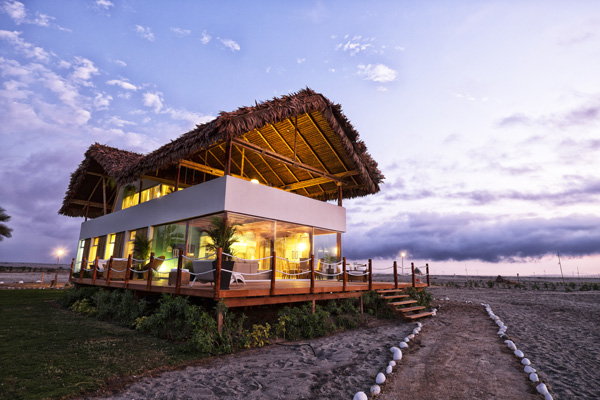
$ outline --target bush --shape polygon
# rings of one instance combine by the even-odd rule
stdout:
[[[416,288],[409,287],[407,290],[407,294],[409,295],[411,299],[416,300],[419,306],[430,307],[431,302],[433,299],[432,295],[424,289],[420,290],[414,289]]]
[[[101,289],[96,287],[83,287],[78,289],[72,288],[64,291],[63,296],[59,300],[59,304],[65,308],[69,308],[76,302],[83,299],[90,299]]]
[[[249,343],[248,343],[250,347],[262,347],[270,343],[269,341],[271,334],[270,328],[271,330],[270,324],[266,323],[265,322],[265,326],[261,325],[254,324],[252,329],[249,333]]]
[[[307,303],[299,307],[285,307],[278,313],[278,320],[277,331],[281,332],[291,340],[297,340],[301,338],[311,338],[323,336],[335,330],[335,326],[330,319],[330,314],[317,304],[315,307],[315,314],[312,313],[312,303]]]
[[[489,280],[487,283],[488,288],[493,288],[495,283],[493,282],[495,281]]]
[[[164,339],[178,341],[182,341],[190,337],[194,329],[195,323],[200,317],[198,308],[190,305],[187,297],[174,297],[164,293],[160,298],[158,310],[146,317],[138,318],[136,322],[136,329]]]
[[[363,294],[363,311],[377,318],[387,319],[391,319],[396,318],[396,315],[389,307],[386,300],[382,299],[375,291],[370,291]]]

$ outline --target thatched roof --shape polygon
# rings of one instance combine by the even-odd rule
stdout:
[[[104,176],[104,181],[109,213],[116,196],[116,187],[110,183],[115,183],[118,174],[127,167],[139,161],[143,156],[139,154],[95,143],[88,148],[80,165],[71,175],[70,183],[61,208],[59,214],[75,217],[86,216],[86,205],[90,207],[87,213],[88,218],[93,218],[104,215],[102,181]]]
[[[217,118],[192,130],[149,154],[122,171],[117,178],[121,184],[129,183],[155,171],[171,171],[184,160],[191,162],[180,164],[187,168],[207,167],[212,171],[223,171],[227,141],[233,139],[233,174],[246,179],[254,177],[263,183],[315,198],[327,200],[337,198],[337,186],[335,181],[323,177],[338,177],[342,183],[344,199],[378,192],[380,184],[384,178],[355,129],[343,113],[340,105],[333,103],[324,96],[307,88],[295,94],[287,95],[230,112],[221,112]],[[265,151],[282,155],[289,164],[265,155]],[[298,164],[290,164],[288,160],[294,160]]]
[[[338,198],[341,185],[343,198],[351,198],[378,192],[384,177],[355,129],[343,113],[340,105],[333,103],[324,96],[307,88],[295,93],[229,112],[221,112],[217,118],[192,130],[145,156],[98,144],[90,145],[80,166],[72,175],[60,214],[93,218],[103,215],[105,206],[109,214],[116,199],[118,187],[142,179],[155,180],[182,188],[201,183],[225,174],[227,169],[227,154],[230,155],[229,174],[244,179],[257,179],[260,183],[313,198],[327,200]],[[102,176],[106,193],[106,207],[104,203]],[[108,181],[116,181],[119,185],[108,185]]]

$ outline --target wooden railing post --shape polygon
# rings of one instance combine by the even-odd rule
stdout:
[[[312,254],[310,258],[310,279],[311,277],[310,286],[310,293],[313,294],[314,294],[315,290],[315,269],[314,260],[315,262],[314,254]]]
[[[426,263],[426,267],[427,279],[427,284],[428,288],[430,286],[430,282],[429,267],[428,263]]]
[[[373,273],[372,272],[372,261],[370,258],[368,261],[368,266],[369,276],[368,280],[369,286],[369,291],[371,291],[373,290],[372,277]]]
[[[125,273],[125,287],[127,290],[129,283],[129,278],[131,273],[132,261],[132,254],[129,254],[128,256],[127,265]]]
[[[147,279],[146,290],[146,291],[150,291],[151,289],[153,276],[154,256],[154,252],[152,252],[150,256],[147,273],[148,273]]]
[[[81,262],[80,268],[79,283],[82,283],[85,267],[87,262],[87,258],[85,257],[84,256]]]
[[[341,291],[345,292],[346,291],[347,283],[347,278],[346,267],[347,269],[346,261],[346,257],[343,257],[342,262],[342,268],[343,286],[343,290]]]
[[[183,255],[180,251],[180,253],[178,259],[177,271],[176,278],[176,292],[175,292],[178,296],[180,293],[182,275]]]
[[[97,274],[98,262],[99,258],[97,255],[94,262],[92,277],[92,284],[95,284]]]
[[[75,262],[75,258],[72,258],[72,260],[70,272],[68,281],[70,282],[72,281],[73,273]]]
[[[214,295],[215,299],[219,299],[220,297],[221,274],[222,260],[222,248],[219,247],[217,250],[216,257],[216,267],[214,273],[214,287],[215,285],[214,291]]]
[[[412,287],[414,288],[416,285],[415,270],[414,263],[411,262],[412,281]]]
[[[271,278],[270,287],[270,296],[274,296],[275,294],[275,287],[276,267],[276,253],[274,250],[272,254],[271,265],[271,275],[270,280]]]
[[[399,285],[398,284],[397,265],[397,262],[395,261],[394,260],[393,265],[394,277],[395,289],[398,289]]]
[[[108,267],[106,270],[106,285],[108,286],[110,285],[110,281],[112,269],[113,261],[113,256],[111,256],[108,263]]]

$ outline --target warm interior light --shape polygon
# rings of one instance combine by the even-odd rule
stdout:
[[[298,244],[298,251],[303,252],[306,248],[306,244],[302,242]]]
[[[259,184],[259,181],[256,179],[251,179],[251,181],[250,182],[255,184]]]

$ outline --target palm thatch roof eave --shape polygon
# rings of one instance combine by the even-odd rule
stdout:
[[[119,173],[128,166],[139,161],[144,155],[100,144],[96,142],[90,146],[84,154],[84,158],[76,170],[71,175],[70,182],[61,207],[58,213],[62,215],[73,217],[81,217],[86,216],[85,207],[71,203],[81,191],[84,182],[89,176],[90,169],[95,161],[103,170],[103,175],[107,177],[115,180]],[[101,215],[99,211],[88,209],[87,217],[93,218]]]

